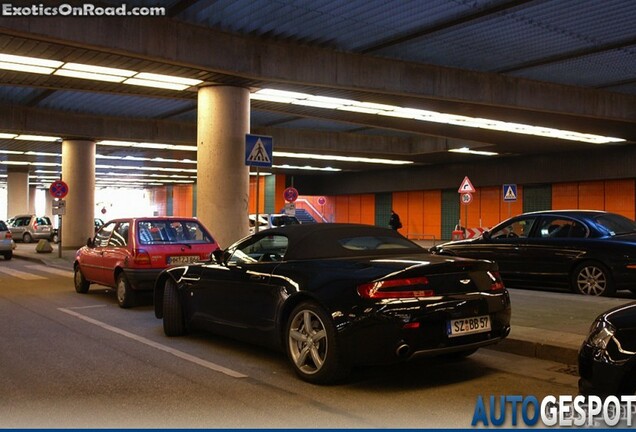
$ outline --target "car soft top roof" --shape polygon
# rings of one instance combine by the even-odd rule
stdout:
[[[348,257],[364,255],[393,254],[403,253],[411,251],[426,253],[427,251],[395,231],[390,229],[368,225],[358,224],[327,223],[288,225],[261,231],[254,236],[264,237],[277,234],[286,236],[288,240],[287,251],[285,255],[285,260],[295,260]],[[364,251],[356,250],[348,250],[340,245],[339,240],[347,238],[363,236],[375,236],[396,238],[408,243],[412,248],[389,249]]]

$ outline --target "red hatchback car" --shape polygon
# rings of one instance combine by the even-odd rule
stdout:
[[[166,217],[138,218],[118,219],[107,222],[97,232],[94,239],[89,239],[86,245],[77,251],[74,266],[74,281],[75,289],[79,294],[88,292],[90,284],[94,283],[115,288],[119,305],[124,308],[132,307],[135,303],[135,293],[139,291],[152,291],[156,277],[162,270],[172,265],[180,265],[209,259],[210,254],[219,247],[207,229],[196,218]]]

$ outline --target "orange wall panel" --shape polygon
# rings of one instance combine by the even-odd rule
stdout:
[[[360,223],[361,217],[361,202],[360,195],[349,195],[349,217],[348,222],[353,223]]]
[[[375,195],[371,194],[365,194],[361,196],[361,215],[360,222],[364,224],[373,225],[375,224]]]
[[[402,232],[405,236],[409,237],[415,234],[420,235],[424,233],[423,220],[424,222],[424,195],[423,191],[412,191],[408,193],[408,212],[406,216],[406,222],[408,223],[403,222],[404,228]]]
[[[283,194],[285,188],[286,176],[281,174],[276,174],[275,185],[274,198],[275,196],[274,202],[274,206],[275,212],[281,211],[280,209],[284,208],[285,200]]]
[[[408,213],[408,192],[393,192],[392,197],[392,208],[400,217],[400,219],[404,228],[398,230],[403,234],[407,233],[405,227],[407,227],[409,222]],[[388,226],[388,220],[381,225]]]
[[[335,222],[344,223],[349,222],[349,196],[342,196],[340,195],[335,197]]]
[[[175,185],[173,188],[173,216],[192,217],[193,211],[193,187],[190,185]]]
[[[573,209],[579,209],[579,198],[578,183],[560,183],[552,185],[552,209],[558,210]]]
[[[605,197],[605,210],[611,212],[617,213],[627,217],[633,220],[635,219],[635,209],[636,205],[635,198],[635,183],[634,179],[624,179],[620,180],[609,180],[605,181],[604,193]]]
[[[579,182],[579,209],[604,210],[605,208],[605,197],[604,195],[605,191],[604,182],[600,181],[596,181],[592,182]]]
[[[472,194],[472,200],[470,204],[460,204],[461,208],[461,224],[471,228],[480,226],[480,217],[481,219],[480,211],[481,189],[477,189],[475,193]]]
[[[480,188],[481,195],[480,193],[481,201],[480,199],[481,213],[481,227],[491,227],[502,221],[501,212],[501,206],[500,204],[503,199],[502,194],[502,188],[497,187]]]
[[[435,240],[441,238],[441,196],[442,198],[441,190],[433,190],[431,191],[424,191],[423,196],[424,207],[423,216],[423,234],[430,236],[434,236]]]
[[[158,187],[153,188],[152,193],[152,204],[155,208],[154,215],[159,216],[167,216],[167,188],[164,186]]]

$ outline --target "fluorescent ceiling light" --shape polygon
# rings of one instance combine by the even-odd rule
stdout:
[[[16,71],[20,72],[35,73],[40,74],[49,75],[53,73],[55,69],[38,66],[26,65],[10,63],[0,61],[0,69]]]
[[[496,152],[484,151],[476,150],[472,150],[467,147],[461,147],[463,148],[451,149],[447,150],[450,152],[467,154],[471,154],[487,156],[494,156],[500,154]]]
[[[12,139],[16,137],[17,135],[18,134],[4,133],[0,133],[0,139]]]
[[[125,78],[125,77],[110,75],[79,71],[62,69],[58,69],[54,74],[54,75],[70,77],[75,78],[87,79],[100,81],[121,83]]]
[[[57,68],[61,66],[64,62],[54,60],[44,59],[32,57],[21,56],[5,54],[0,54],[0,61],[5,62],[19,64],[36,66],[40,66],[48,68]]]
[[[22,161],[0,161],[0,164],[9,165],[30,165],[30,162]]]
[[[625,142],[623,138],[609,137],[531,125],[504,122],[498,120],[458,115],[376,103],[326,97],[295,92],[264,88],[252,93],[250,97],[256,100],[265,100],[273,102],[311,106],[319,108],[352,111],[366,114],[387,116],[461,126],[501,131],[512,133],[531,135],[599,144],[618,142]],[[311,100],[323,103],[321,104],[312,104]]]
[[[20,151],[4,150],[0,150],[0,154],[24,154],[24,152]]]
[[[140,148],[161,149],[169,149],[173,147],[174,146],[170,144],[154,143],[149,143],[143,142],[141,143],[135,143],[131,146],[133,147]]]
[[[195,152],[198,150],[197,146],[181,145],[173,145],[171,149],[174,150],[196,151]]]
[[[122,83],[132,85],[148,87],[165,89],[176,90],[180,90],[178,91],[184,90],[190,86],[187,85],[172,83],[157,81],[146,80],[134,78],[129,78]]]
[[[137,143],[133,142],[123,141],[109,140],[104,140],[96,142],[97,145],[115,146],[124,147],[129,147]]]
[[[189,87],[197,85],[202,83],[202,80],[188,78],[178,77],[167,75],[158,74],[150,73],[137,73],[134,78],[145,80],[162,82],[185,85]]]
[[[306,159],[329,160],[334,161],[349,162],[372,163],[380,164],[399,165],[412,164],[412,161],[400,160],[384,159],[378,158],[358,157],[334,155],[324,155],[304,153],[282,152],[274,151],[272,156],[278,157],[299,158]]]
[[[36,141],[49,142],[59,141],[62,139],[59,137],[46,136],[34,135],[30,135],[25,134],[21,135],[18,135],[13,139],[20,140]]]
[[[65,63],[61,69],[66,69],[91,73],[98,74],[111,75],[123,77],[131,77],[137,73],[136,71],[114,68],[81,64],[77,63]]]
[[[273,165],[272,168],[290,169],[301,170],[327,171],[333,172],[342,171],[342,170],[338,168],[326,167],[301,166],[296,166],[290,165],[284,164],[286,165]]]

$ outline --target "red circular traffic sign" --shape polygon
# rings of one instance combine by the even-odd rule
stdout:
[[[293,187],[289,187],[285,189],[283,194],[286,201],[291,202],[292,202],[296,201],[299,195],[298,191],[294,188]]]
[[[319,205],[325,205],[326,203],[326,198],[324,196],[320,196],[322,197],[319,197],[317,202],[318,202]]]
[[[60,199],[64,198],[68,194],[69,190],[68,186],[64,181],[60,180],[55,180],[50,186],[50,193],[52,197]]]
[[[472,202],[473,197],[471,193],[464,193],[462,194],[461,195],[461,200],[462,204],[468,205],[469,204]]]

